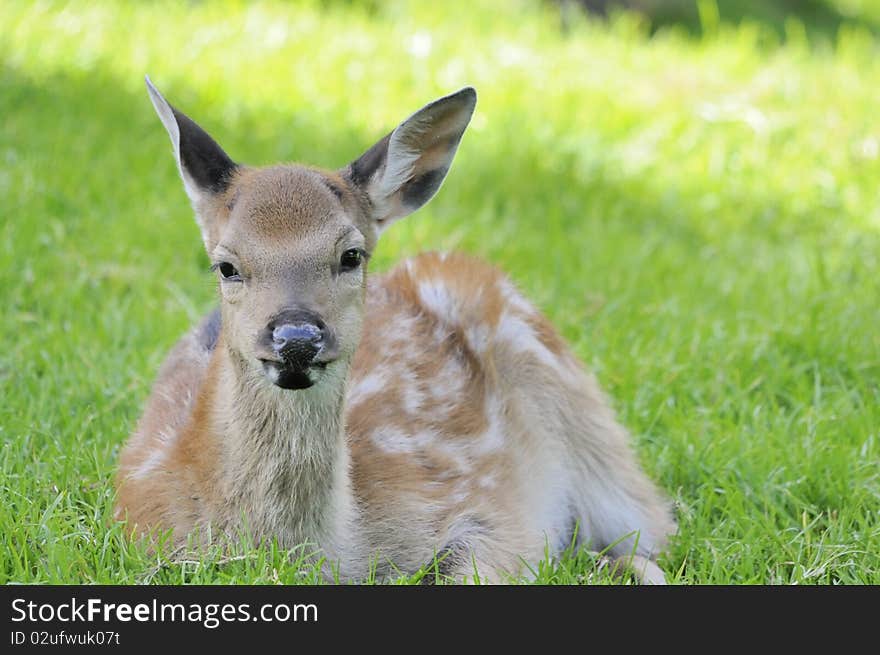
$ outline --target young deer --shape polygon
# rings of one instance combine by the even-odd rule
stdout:
[[[379,277],[365,271],[380,232],[423,205],[436,193],[448,171],[477,101],[474,89],[466,88],[424,106],[347,167],[335,172],[291,164],[257,168],[235,164],[205,131],[170,105],[147,79],[150,98],[172,141],[176,161],[219,281],[220,307],[177,343],[162,367],[143,416],[120,457],[117,516],[131,520],[140,532],[169,528],[178,543],[197,533],[248,534],[254,539],[276,539],[283,548],[314,543],[342,579],[359,579],[375,566],[380,576],[414,571],[437,560],[439,572],[454,579],[501,581],[569,545],[574,537],[633,563],[643,581],[664,582],[654,559],[675,527],[666,501],[640,469],[621,427],[598,387],[547,320],[495,268],[460,254],[424,254]]]

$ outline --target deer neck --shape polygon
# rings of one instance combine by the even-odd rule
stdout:
[[[352,532],[350,524],[354,516],[354,504],[349,477],[349,453],[344,426],[344,403],[349,364],[339,360],[329,367],[316,385],[304,390],[286,390],[267,383],[261,375],[252,373],[236,356],[219,344],[214,355],[220,358],[214,417],[220,437],[223,514],[232,524],[243,524],[255,538],[276,536],[285,548],[307,543],[318,546],[330,560],[341,555],[343,536]]]

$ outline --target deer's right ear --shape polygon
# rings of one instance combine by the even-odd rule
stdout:
[[[232,178],[237,166],[217,143],[201,128],[187,116],[170,105],[155,87],[147,75],[145,80],[152,104],[169,135],[174,149],[174,154],[186,192],[195,207],[199,221],[204,220],[198,215],[200,201],[226,190]],[[205,226],[201,225],[204,233]]]

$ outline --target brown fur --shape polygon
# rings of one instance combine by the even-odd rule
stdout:
[[[248,531],[254,539],[272,538],[289,549],[308,541],[317,545],[345,578],[362,578],[372,562],[381,574],[416,570],[444,552],[444,571],[459,580],[477,571],[488,580],[500,580],[568,544],[576,523],[583,540],[620,556],[635,552],[645,581],[663,581],[653,560],[674,528],[666,502],[640,470],[623,431],[595,383],[551,326],[496,268],[463,255],[431,253],[409,260],[383,276],[333,272],[341,250],[358,246],[371,254],[379,232],[437,190],[406,187],[435,170],[445,173],[474,105],[464,91],[427,106],[372,150],[358,168],[331,172],[291,165],[258,169],[237,167],[222,191],[201,190],[180,165],[210,254],[216,260],[232,259],[245,281],[221,283],[222,329],[214,349],[203,346],[204,324],[182,339],[163,365],[140,423],[120,457],[117,509],[141,531],[170,528],[176,541]],[[282,390],[267,379],[258,361],[267,355],[254,337],[280,309],[307,306],[336,329],[341,353],[307,390]],[[187,148],[183,134],[178,145],[165,101],[155,92],[154,103],[177,148]]]

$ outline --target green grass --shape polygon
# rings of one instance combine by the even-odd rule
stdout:
[[[315,573],[272,547],[251,550],[234,560],[209,555],[186,564],[129,545],[112,516],[114,466],[167,349],[213,301],[213,280],[161,126],[142,87],[147,72],[171,100],[201,122],[237,160],[257,164],[289,159],[341,167],[423,103],[468,83],[479,89],[478,109],[447,183],[432,204],[387,232],[372,265],[381,270],[424,248],[464,249],[499,264],[541,306],[600,379],[636,441],[642,462],[676,502],[681,530],[661,562],[677,583],[880,583],[880,53],[880,45],[866,28],[844,21],[830,43],[818,48],[792,25],[785,42],[772,42],[761,23],[721,24],[697,38],[677,29],[649,33],[644,21],[620,14],[607,22],[576,20],[562,36],[557,15],[545,5],[496,3],[71,3],[0,2],[0,214],[0,488],[0,582],[313,582]],[[542,582],[610,581],[583,552],[537,571]]]
[[[880,30],[880,4],[874,0],[573,0],[593,7],[597,14],[611,14],[623,8],[636,11],[648,20],[653,30],[682,28],[694,34],[712,33],[718,23],[739,24],[744,22],[759,23],[766,28],[765,38],[769,41],[783,39],[792,34],[806,35],[815,43],[833,41],[840,26],[848,24],[857,24],[877,34]]]

